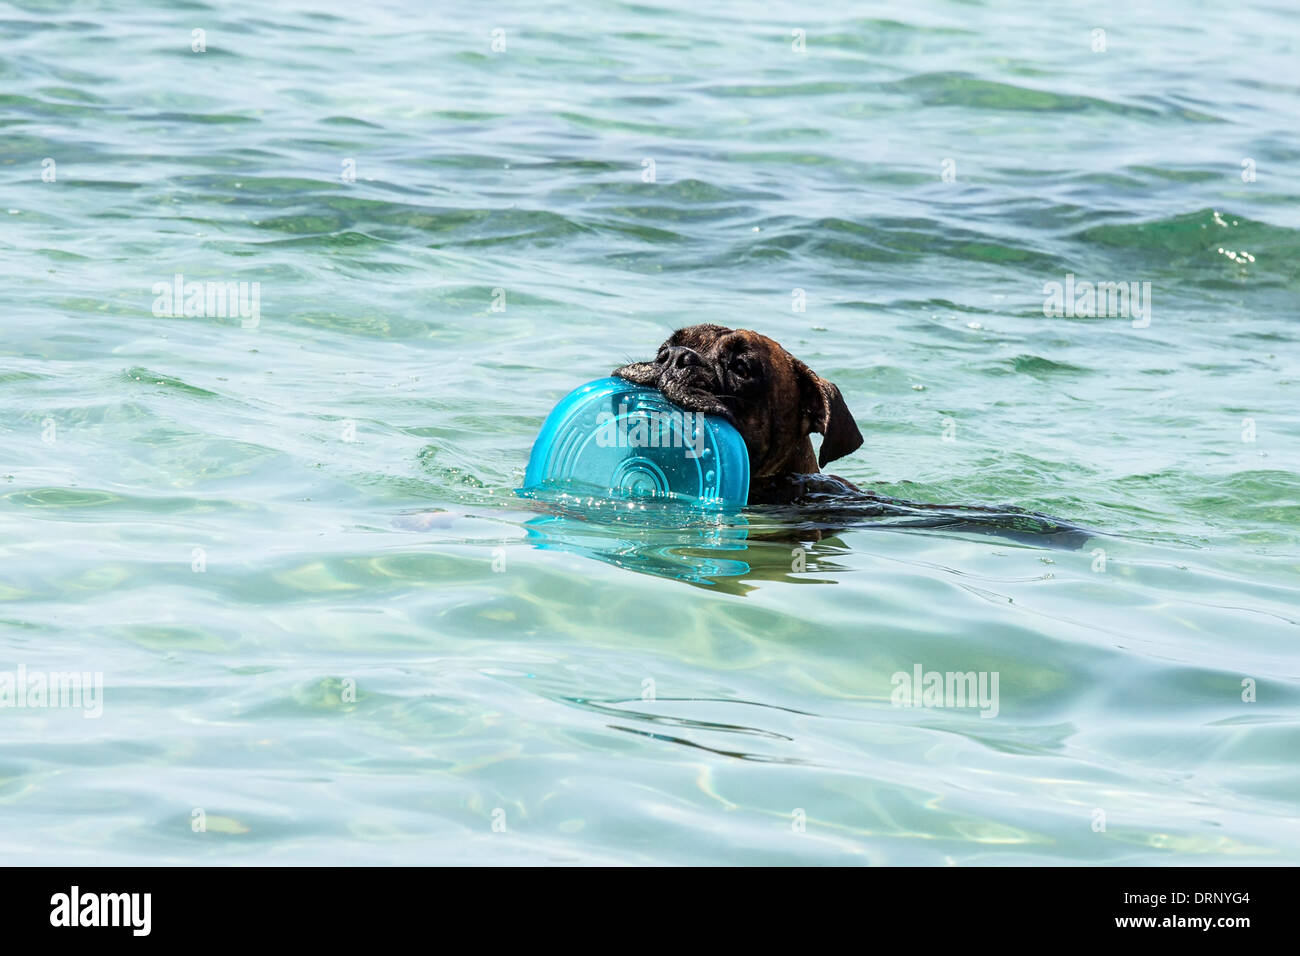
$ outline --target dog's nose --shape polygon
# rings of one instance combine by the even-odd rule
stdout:
[[[703,362],[701,356],[692,349],[682,346],[672,346],[663,349],[657,358],[658,363],[669,369],[678,370],[696,366],[701,366]]]

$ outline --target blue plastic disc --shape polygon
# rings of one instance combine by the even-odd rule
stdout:
[[[748,501],[749,461],[745,444],[737,429],[721,417],[686,411],[670,402],[660,391],[611,376],[582,385],[560,401],[548,416],[534,444],[525,475],[524,492],[554,492],[613,498],[672,500],[713,509],[741,508]]]

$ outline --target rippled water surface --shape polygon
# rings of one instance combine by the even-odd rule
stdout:
[[[1286,3],[1004,4],[257,4],[18,2],[0,10],[0,672],[102,672],[103,714],[0,706],[0,855],[9,862],[959,863],[1284,863],[1300,857],[1300,358],[1296,323],[1300,273],[1300,25]],[[652,353],[670,328],[708,320],[771,334],[843,390],[867,443],[833,470],[882,494],[922,501],[1021,505],[1099,532],[1073,549],[1040,540],[762,512],[699,524],[549,513],[513,495],[543,416],[569,388]],[[893,707],[894,674],[918,668],[999,676],[997,716],[968,707]],[[1086,281],[1150,283],[1149,319],[1046,317],[1044,285]],[[258,282],[257,315],[160,316],[156,299],[177,273],[187,281]]]

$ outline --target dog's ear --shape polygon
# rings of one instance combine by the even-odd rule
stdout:
[[[616,369],[611,374],[637,385],[653,387],[657,385],[660,369],[652,363],[641,362],[629,364]]]
[[[810,432],[820,433],[823,437],[817,464],[822,467],[857,450],[863,443],[863,437],[837,386],[819,376],[798,359],[792,359],[801,384],[801,392]]]

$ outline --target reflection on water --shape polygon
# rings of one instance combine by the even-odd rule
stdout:
[[[715,585],[728,578],[771,577],[771,569],[762,564],[755,566],[750,544],[760,542],[788,545],[790,561],[776,571],[779,578],[808,569],[804,544],[825,541],[850,528],[988,536],[1038,547],[1077,551],[1094,533],[1050,517],[1013,508],[943,507],[878,497],[867,500],[824,500],[805,506],[770,506],[751,509],[747,514],[706,512],[672,501],[609,499],[532,491],[520,494],[549,513],[524,522],[528,542],[537,549],[566,551],[621,568],[697,584]]]
[[[808,763],[802,759],[775,751],[765,753],[758,750],[759,740],[774,742],[778,747],[795,741],[792,735],[745,724],[687,717],[682,714],[698,707],[733,713],[749,708],[782,710],[794,714],[804,713],[787,708],[772,708],[757,702],[690,698],[680,699],[648,697],[633,701],[596,701],[574,698],[571,703],[607,717],[628,721],[637,721],[654,726],[629,726],[625,723],[612,723],[605,725],[610,729],[743,760],[794,765]],[[742,749],[735,737],[750,738]],[[678,733],[670,733],[662,728],[677,728]],[[681,735],[689,732],[695,740]],[[677,713],[660,713],[671,709]]]
[[[728,555],[743,554],[747,549],[748,524],[742,514],[705,512],[672,502],[584,499],[558,495],[535,500],[552,513],[524,522],[528,542],[538,549],[567,551],[625,569],[700,584],[714,584],[718,579],[740,577],[750,571],[748,561]]]

